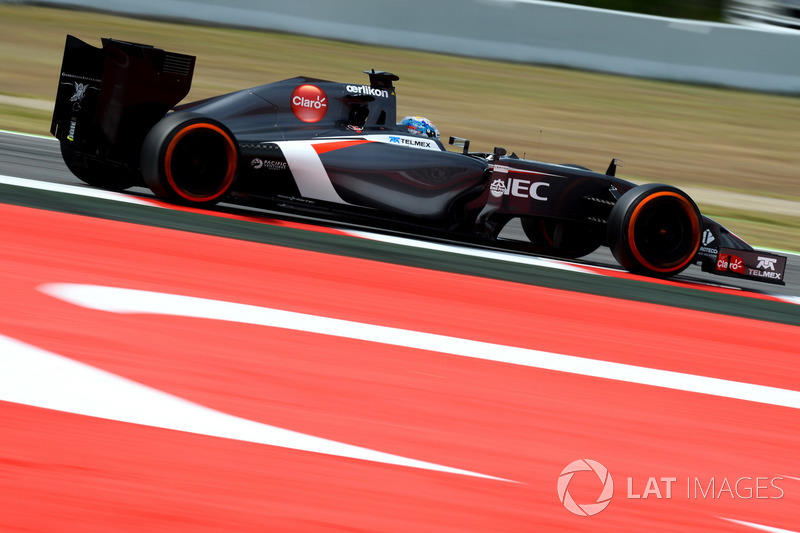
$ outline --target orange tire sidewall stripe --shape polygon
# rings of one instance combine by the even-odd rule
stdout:
[[[212,124],[200,122],[188,126],[180,130],[170,141],[165,154],[164,161],[164,166],[165,176],[173,191],[185,200],[194,201],[209,201],[217,199],[225,193],[234,180],[236,168],[236,147],[233,141],[227,133],[221,128]],[[222,136],[226,142],[227,172],[223,181],[223,185],[215,194],[208,196],[194,196],[187,193],[178,187],[173,176],[171,166],[172,159],[175,148],[180,140],[191,132],[200,128],[204,128],[214,131]]]
[[[631,251],[637,260],[644,266],[652,271],[664,273],[680,269],[687,265],[694,257],[699,246],[700,224],[699,218],[691,207],[691,205],[682,195],[669,191],[664,191],[648,197],[642,202],[637,205],[630,217],[628,224],[627,234],[629,246]],[[643,257],[637,248],[634,234],[635,222],[640,213],[641,209],[650,202],[658,198],[670,196],[678,199],[682,208],[692,221],[692,234],[697,242],[692,251],[684,261],[677,265],[669,268],[656,267]]]

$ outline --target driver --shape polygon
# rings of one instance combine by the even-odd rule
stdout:
[[[405,125],[409,132],[416,135],[437,138],[440,136],[439,132],[435,125],[429,120],[423,117],[417,116],[407,116],[401,120],[401,125]]]

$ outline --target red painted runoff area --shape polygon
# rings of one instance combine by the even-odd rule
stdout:
[[[20,371],[25,353],[45,353],[214,412],[315,437],[486,476],[482,477],[294,449],[291,442],[278,446],[66,412],[67,407],[38,407],[18,401],[1,388],[0,420],[0,531],[383,531],[433,532],[622,531],[713,531],[800,530],[800,409],[773,403],[770,391],[800,390],[799,327],[630,301],[0,204],[0,336],[24,347],[13,357],[0,353],[0,372]],[[253,323],[237,318],[194,318],[169,312],[113,312],[75,304],[41,290],[50,283],[125,288],[291,312],[306,325],[320,317],[338,319],[344,325],[430,333],[445,341],[440,349],[418,348],[333,334]],[[551,357],[619,363],[620,377],[607,378],[495,361],[458,355],[460,339],[486,348],[519,347]],[[681,377],[701,376],[763,387],[765,396],[754,401],[680,389]],[[666,370],[676,387],[642,384],[638,376],[650,369]],[[26,371],[32,389],[39,384],[36,367]],[[32,395],[57,397],[57,386]]]

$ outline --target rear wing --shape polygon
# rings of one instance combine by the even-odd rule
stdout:
[[[137,164],[142,141],[153,125],[188,94],[194,70],[195,56],[172,53],[150,46],[102,38],[102,48],[96,48],[68,34],[66,40],[59,83],[50,132],[63,143],[68,143],[71,149],[90,156],[126,164]]]

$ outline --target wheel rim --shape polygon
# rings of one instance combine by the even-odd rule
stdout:
[[[638,205],[632,213],[628,227],[628,239],[631,251],[639,263],[646,268],[656,272],[665,273],[682,269],[690,263],[698,250],[700,239],[700,222],[693,205],[682,196],[674,192],[661,192],[648,197]]]
[[[194,202],[206,202],[216,200],[227,192],[234,180],[236,167],[236,148],[234,142],[224,130],[212,124],[204,123],[196,123],[188,126],[179,131],[172,139],[167,148],[164,161],[165,177],[173,191],[183,199]]]

